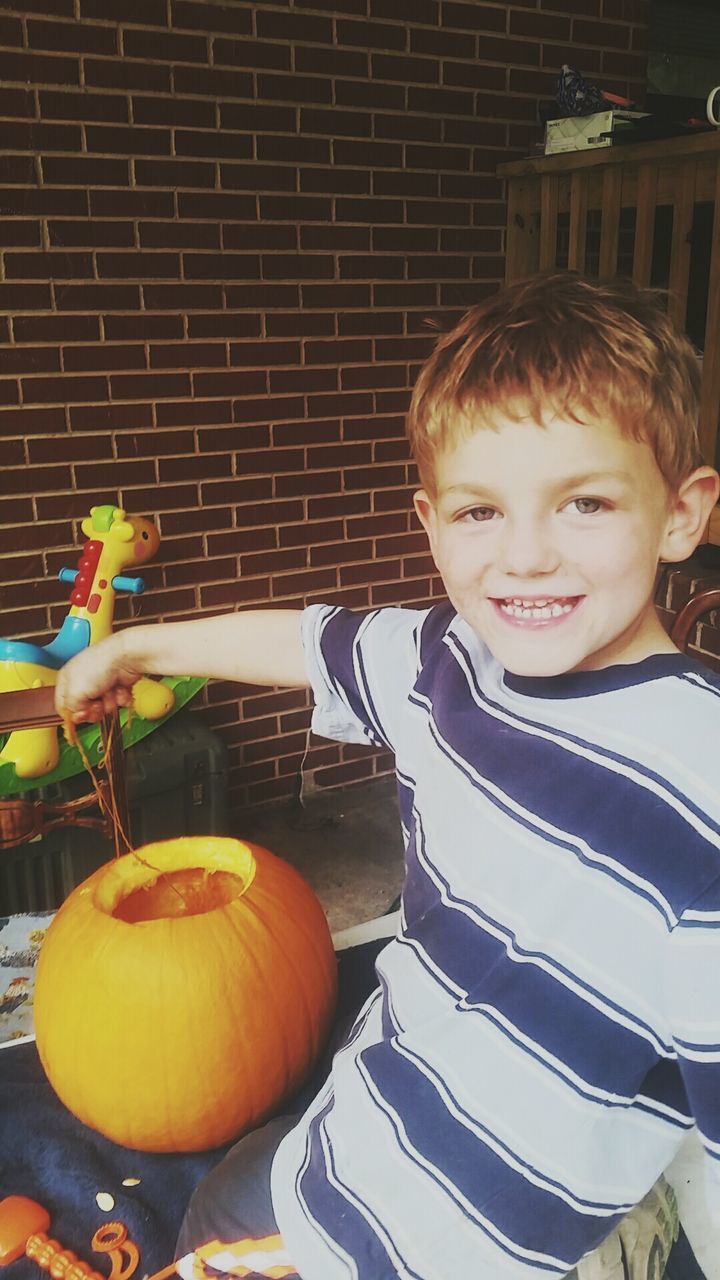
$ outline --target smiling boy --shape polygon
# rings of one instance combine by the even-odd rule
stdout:
[[[439,344],[418,378],[407,426],[422,485],[414,500],[449,598],[429,611],[382,609],[364,615],[321,604],[304,612],[264,611],[119,633],[62,669],[57,703],[80,720],[127,699],[142,673],[197,674],[313,687],[313,729],[324,736],[386,745],[394,751],[407,861],[399,933],[377,959],[378,987],[365,1004],[319,1095],[295,1124],[250,1135],[198,1191],[185,1224],[182,1246],[278,1228],[303,1280],[451,1280],[475,1275],[495,1280],[567,1275],[581,1258],[580,1275],[668,1165],[695,1123],[714,1167],[720,1161],[720,807],[714,775],[720,726],[720,682],[678,652],[659,623],[652,601],[658,562],[686,559],[701,537],[719,488],[715,471],[699,464],[696,430],[698,375],[695,357],[650,296],[624,284],[600,285],[566,274],[516,284],[472,311]],[[254,1223],[240,1172],[246,1155],[254,1188],[268,1183],[270,1216]]]

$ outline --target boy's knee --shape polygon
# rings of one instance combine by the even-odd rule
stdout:
[[[281,1140],[297,1122],[297,1117],[278,1117],[240,1139],[198,1185],[192,1195],[177,1240],[176,1257],[180,1257],[213,1240],[232,1242],[248,1237],[257,1238],[277,1232],[270,1190],[270,1174],[273,1158]]]

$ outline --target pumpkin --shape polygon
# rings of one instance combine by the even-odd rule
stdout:
[[[71,893],[52,922],[40,953],[36,980],[35,1021],[38,1052],[48,1078],[61,1100],[79,1119],[121,1145],[145,1151],[193,1151],[215,1147],[255,1126],[296,1089],[314,1064],[325,1042],[334,1010],[337,978],[336,961],[325,914],[313,891],[290,865],[257,845],[220,837],[184,837],[151,844],[104,865]]]

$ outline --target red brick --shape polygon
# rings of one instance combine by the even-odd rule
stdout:
[[[263,602],[267,600],[269,593],[270,585],[267,578],[256,578],[223,583],[207,585],[200,588],[200,607],[233,606],[240,603]]]
[[[365,78],[368,76],[369,56],[367,52],[362,50],[307,46],[297,45],[295,49],[295,69],[301,73],[316,73],[334,76],[356,76]]]
[[[576,17],[573,22],[573,38],[574,42],[598,46],[604,49],[612,48],[624,50],[629,48],[631,27],[625,23],[617,24],[605,21],[595,21],[581,19]]]
[[[271,549],[277,547],[277,539],[276,530],[269,528],[251,528],[253,529],[232,530],[221,533],[208,535],[208,554],[211,558],[228,553],[239,555],[245,553]]]
[[[274,482],[274,493],[279,498],[298,496],[311,497],[319,494],[335,492],[337,485],[337,475],[332,472],[320,471],[322,472],[302,472],[276,476]]]
[[[63,356],[63,365],[65,372],[79,372],[93,369],[108,373],[112,369],[145,369],[145,348],[137,344],[125,343],[116,348],[105,342],[93,347],[68,347]]]
[[[269,502],[252,505],[244,502],[242,509],[238,509],[236,517],[239,528],[269,525],[273,526],[302,519],[303,510],[302,503],[295,500],[280,502]]]
[[[87,406],[71,406],[69,411],[70,421],[73,430],[97,430],[101,429],[112,430],[153,427],[153,418],[152,405],[147,404],[107,404]]]
[[[234,369],[229,371],[214,372],[210,374],[200,373],[193,374],[193,383],[194,393],[199,396],[241,396],[246,394],[250,396],[262,394],[266,388],[266,376],[263,370]]]
[[[172,98],[145,97],[139,93],[132,96],[134,124],[161,124],[192,127],[196,129],[205,128],[216,128],[216,103],[195,98],[186,99],[176,96]]]
[[[288,101],[294,103],[329,103],[332,99],[332,82],[320,77],[257,73],[258,97],[279,101]]]
[[[179,94],[202,94],[214,100],[235,98],[246,99],[253,97],[253,85],[251,73],[230,69],[208,67],[175,65],[173,69],[173,81],[175,92]]]
[[[44,183],[51,185],[72,185],[121,187],[129,185],[128,161],[124,160],[77,155],[71,156],[42,156],[40,160]]]
[[[191,157],[200,155],[206,158],[217,158],[250,159],[253,153],[253,137],[214,130],[176,129],[174,134],[175,150],[176,155]]]
[[[17,81],[24,83],[67,85],[80,85],[80,70],[78,58],[39,54],[25,51],[15,52],[5,50],[0,53],[0,78],[4,81]]]
[[[233,420],[238,423],[272,421],[293,418],[302,419],[305,415],[305,403],[302,397],[295,397],[290,396],[256,399],[239,399],[233,402]]]
[[[163,27],[167,26],[167,11],[166,0],[81,0],[81,16],[126,24],[130,23]],[[162,37],[162,32],[157,32],[158,37]]]
[[[174,214],[174,200],[172,191],[145,191],[137,190],[105,191],[101,190],[89,192],[90,213],[94,218],[119,217],[138,218],[142,217],[163,218],[172,218]]]
[[[42,437],[29,441],[28,448],[30,463],[53,463],[61,452],[64,462],[86,461],[92,459],[108,459],[112,457],[112,441],[109,435],[78,436],[70,435],[60,442],[54,437]]]
[[[55,301],[58,310],[102,311],[106,309],[130,310],[138,310],[140,306],[140,291],[138,285],[116,285],[105,283],[61,284],[54,285]]]
[[[61,408],[37,409],[22,408],[18,409],[0,409],[0,436],[4,436],[52,433],[58,434],[66,431],[65,411]]]
[[[134,166],[137,183],[142,186],[170,188],[176,187],[211,188],[215,187],[215,165],[211,162],[196,160],[174,160],[159,158],[151,160],[139,159],[134,162]]]
[[[275,104],[244,102],[221,102],[219,106],[220,127],[224,129],[237,130],[248,132],[290,132],[296,127],[296,109],[292,106],[279,106]]]
[[[214,307],[220,309],[222,305],[222,289],[217,285],[200,285],[192,283],[182,283],[180,284],[144,284],[143,289],[143,296],[146,307],[151,310],[161,310],[182,311],[199,309],[204,310]]]
[[[4,375],[11,374],[18,374],[56,372],[60,372],[60,361],[58,351],[48,347],[38,347],[21,346],[4,348],[0,353],[0,366]],[[11,402],[16,402],[18,396],[13,396]]]
[[[244,33],[250,33],[252,29],[252,16],[250,12],[235,6],[228,8],[217,4],[199,3],[188,0],[172,0],[172,26],[176,28],[197,29],[210,32],[221,31]]]
[[[167,374],[149,373],[118,374],[110,377],[111,399],[116,400],[138,400],[148,397],[152,399],[159,398],[170,398],[191,394],[190,375],[177,373]]]
[[[0,382],[0,403],[7,405],[14,405],[18,403],[20,398],[17,381],[3,378]]]
[[[310,563],[314,566],[328,565],[337,566],[350,563],[362,563],[364,568],[369,571],[370,567],[368,563],[373,557],[373,546],[371,541],[345,541],[334,540],[325,543],[310,545]]]
[[[150,369],[170,368],[194,369],[201,368],[211,368],[227,366],[227,350],[224,343],[191,343],[153,344],[150,348]]]
[[[160,483],[188,480],[194,481],[219,478],[230,476],[232,472],[232,464],[230,455],[211,454],[206,456],[194,454],[188,456],[176,456],[159,459],[158,471]]]
[[[38,284],[15,283],[11,284],[0,284],[0,309],[12,312],[16,311],[49,310],[51,306],[51,292],[48,284]]]
[[[50,246],[77,247],[133,247],[135,242],[135,233],[132,223],[85,219],[76,221],[66,219],[52,220],[48,220],[48,233]]]
[[[117,452],[119,458],[175,456],[179,454],[192,454],[194,450],[194,436],[192,431],[172,430],[166,431],[155,430],[142,432],[128,432],[119,436],[117,442]]]
[[[191,497],[183,499],[180,495],[181,491],[189,489],[189,486],[175,486],[178,496],[164,506],[161,523],[163,537],[178,534],[186,534],[191,531],[198,530],[205,533],[209,530],[226,528],[232,523],[232,512],[227,508],[203,509],[197,506],[197,488],[193,488]],[[166,492],[172,496],[173,486],[164,486],[159,496],[165,498]],[[152,506],[153,501],[152,492],[148,491],[147,505]],[[140,491],[136,496],[140,503]]]
[[[341,587],[347,585],[384,583],[391,579],[398,579],[401,575],[401,562],[397,560],[377,560],[369,564],[352,565],[340,568],[339,575]]]
[[[30,90],[21,88],[17,86],[0,86],[0,114],[5,119],[16,118],[29,118],[35,116],[36,112],[35,107],[34,93]]]
[[[111,340],[134,339],[170,339],[183,337],[183,324],[181,316],[155,315],[144,312],[139,314],[129,315],[106,315],[103,320],[106,339]]]
[[[197,314],[188,316],[188,338],[199,338],[226,337],[230,338],[247,337],[259,337],[261,329],[261,318],[259,313],[251,314],[243,312],[217,312],[219,313]]]
[[[223,503],[242,503],[246,501],[256,502],[273,497],[273,482],[271,476],[254,475],[247,477],[240,477],[230,480],[205,482],[200,486],[202,503],[206,504]]]
[[[208,41],[206,36],[172,32],[164,32],[159,40],[157,32],[131,29],[125,29],[123,35],[123,52],[125,57],[169,61],[174,64],[186,62],[195,63],[206,63],[208,55]]]
[[[251,39],[245,40],[236,40],[215,38],[213,42],[213,61],[216,66],[234,66],[253,69],[260,68],[268,70],[289,71],[291,66],[291,49],[288,44],[263,42]]]
[[[158,426],[170,426],[203,425],[209,423],[230,423],[232,419],[232,406],[230,400],[202,400],[194,398],[177,401],[167,401],[157,405],[157,418]]]
[[[220,254],[184,252],[183,257],[183,272],[187,280],[233,280],[258,279],[260,275],[260,258],[253,254],[236,254],[230,253]]]
[[[87,151],[134,156],[166,156],[172,154],[172,141],[170,129],[99,124],[86,126]]]
[[[65,377],[30,378],[22,378],[23,398],[25,403],[39,404],[102,401],[108,399],[108,390],[107,379],[102,377]]]
[[[225,291],[226,303],[229,309],[250,307],[251,309],[281,307],[300,307],[300,292],[297,284],[289,285],[260,283],[251,285],[243,285],[231,284],[226,286]]]

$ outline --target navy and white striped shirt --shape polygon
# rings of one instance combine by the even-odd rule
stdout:
[[[453,1280],[470,1275],[506,1280],[564,1276],[652,1186],[695,1121],[711,1162],[720,1168],[720,801],[716,780],[720,718],[720,680],[682,655],[655,655],[640,663],[543,679],[509,676],[448,604],[423,612],[389,608],[368,614],[315,605],[303,617],[305,652],[315,697],[314,730],[325,737],[385,744],[395,752],[407,864],[400,932],[378,959],[379,988],[363,1009],[322,1093],[280,1148],[272,1168],[277,1223],[305,1280]]]

